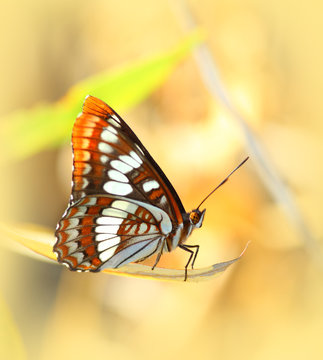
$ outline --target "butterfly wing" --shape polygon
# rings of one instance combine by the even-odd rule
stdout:
[[[124,196],[150,203],[166,211],[175,222],[182,222],[182,215],[185,211],[178,195],[168,179],[131,129],[109,106],[102,101],[89,95],[84,102],[82,114],[76,120],[73,130],[72,138],[74,159],[72,202],[88,194],[103,194],[110,193],[115,195]]]
[[[58,254],[58,259],[73,270],[94,271],[105,268],[116,268],[131,262],[146,258],[156,252],[163,245],[163,241],[167,232],[171,231],[172,225],[167,214],[157,208],[138,201],[112,196],[103,196],[91,195],[80,199],[76,203],[69,207],[60,222],[56,232],[57,242],[54,249]]]
[[[73,151],[73,166],[72,193],[69,206],[58,225],[56,233],[57,241],[54,248],[59,260],[74,270],[85,270],[96,271],[106,267],[115,268],[134,261],[139,261],[162,249],[166,236],[182,225],[185,210],[176,192],[165,175],[127,124],[104,102],[89,95],[85,100],[82,113],[78,116],[74,125],[72,137]]]

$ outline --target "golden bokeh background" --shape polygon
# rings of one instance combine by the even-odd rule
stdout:
[[[206,203],[207,212],[203,227],[190,238],[189,243],[202,245],[196,266],[200,267],[235,257],[250,239],[251,243],[243,258],[218,279],[199,283],[171,283],[100,274],[75,274],[60,266],[35,260],[3,247],[0,253],[0,304],[3,359],[228,359],[321,359],[323,355],[322,333],[323,327],[323,256],[321,250],[322,228],[323,88],[322,4],[318,1],[262,1],[258,0],[200,1],[118,1],[114,0],[72,1],[29,1],[0,2],[1,99],[0,116],[5,117],[16,110],[29,108],[41,102],[57,101],[77,82],[88,76],[168,50],[184,38],[187,6],[206,37],[206,42],[231,101],[246,120],[254,136],[264,149],[265,159],[273,165],[295,202],[317,248],[312,245],[273,197],[259,174],[256,157],[246,145],[244,134],[230,111],[207,91],[194,56],[188,56],[156,91],[141,103],[121,114],[146,146],[177,189],[186,209],[190,210],[246,156],[251,155],[248,163]],[[67,205],[70,190],[71,147],[67,144],[58,148],[46,150],[3,167],[1,171],[1,215],[4,221],[27,222],[46,226],[54,231],[56,223]],[[186,254],[177,250],[162,257],[161,266],[179,268],[185,266]]]

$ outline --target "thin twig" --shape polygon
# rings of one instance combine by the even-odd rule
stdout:
[[[203,43],[196,47],[194,54],[201,76],[206,87],[214,98],[221,101],[224,106],[228,109],[240,128],[244,137],[246,146],[252,155],[252,157],[256,164],[259,175],[273,197],[276,201],[283,209],[289,220],[298,231],[303,240],[305,248],[312,258],[321,266],[323,265],[322,258],[322,251],[317,240],[314,237],[306,224],[290,190],[283,182],[278,172],[270,160],[259,140],[257,139],[245,118],[238,111],[231,100],[226,88],[221,79],[217,65],[206,43]],[[185,30],[190,31],[197,28],[196,22],[185,0],[179,0],[176,2],[171,2],[172,8],[174,9],[177,16],[182,23]]]

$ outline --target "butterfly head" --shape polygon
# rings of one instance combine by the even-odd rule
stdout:
[[[205,209],[202,211],[198,210],[200,209],[195,209],[190,212],[189,217],[191,225],[195,228],[200,228],[202,225],[205,214],[206,209]]]

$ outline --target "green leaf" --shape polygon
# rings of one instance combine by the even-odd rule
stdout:
[[[104,100],[119,111],[123,111],[143,100],[164,82],[167,77],[179,62],[188,55],[193,46],[202,40],[199,32],[194,32],[174,49],[148,59],[132,64],[111,72],[110,71],[97,74],[85,79],[73,86],[61,100],[52,104],[40,104],[29,110],[21,110],[7,116],[0,121],[0,133],[3,138],[0,143],[5,146],[6,161],[11,160],[21,160],[44,149],[58,146],[70,138],[73,122],[80,111],[82,103],[86,95],[91,94]]]

